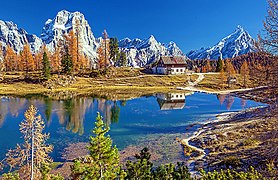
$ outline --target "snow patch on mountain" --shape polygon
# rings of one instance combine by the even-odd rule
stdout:
[[[99,45],[100,41],[100,39],[96,39],[94,36],[90,26],[82,13],[78,12],[74,12],[72,13],[65,10],[61,10],[63,11],[58,12],[55,18],[53,19],[49,19],[46,21],[42,31],[41,38],[44,43],[46,43],[46,45],[49,49],[49,50],[53,52],[56,46],[57,47],[58,45],[60,40],[63,39],[65,34],[69,33],[69,31],[73,29],[75,33],[77,29],[79,30],[80,42],[82,49],[83,53],[93,61],[96,61],[97,55],[97,49]],[[77,27],[77,22],[79,25],[79,27]]]
[[[236,57],[236,56],[244,54],[251,52],[256,52],[257,50],[256,46],[255,45],[255,40],[250,36],[248,32],[244,30],[241,26],[237,26],[236,30],[231,34],[224,38],[214,46],[207,48],[202,48],[198,50],[193,50],[186,54],[191,59],[217,59],[220,57],[223,59]]]
[[[23,48],[24,44],[29,43],[31,47],[32,52],[37,52],[40,48],[42,45],[42,40],[35,35],[29,34],[23,29],[22,28],[18,28],[17,25],[12,22],[0,20],[0,45],[5,49],[8,45],[10,46],[18,53],[23,50]]]

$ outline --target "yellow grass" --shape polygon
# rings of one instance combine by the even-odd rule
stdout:
[[[126,77],[106,78],[102,77],[96,78],[91,78],[77,77],[77,81],[70,85],[66,87],[58,86],[52,89],[48,89],[41,84],[27,83],[23,81],[18,82],[0,83],[0,95],[17,95],[38,94],[42,94],[57,98],[61,98],[59,94],[63,94],[82,95],[91,95],[104,96],[110,99],[126,99],[140,96],[150,94],[161,92],[168,92],[179,91],[175,89],[178,86],[186,86],[188,77],[187,75],[170,76],[154,75],[138,75],[140,76]],[[20,78],[20,75],[12,74],[14,75],[6,75],[4,79],[13,79]],[[58,76],[56,75],[51,78],[58,78]]]
[[[243,82],[243,78],[239,75],[241,74],[236,74],[235,76],[237,80],[237,82],[229,87],[228,86],[226,82],[222,82],[222,81],[219,74],[205,74],[204,77],[204,79],[199,83],[197,87],[204,90],[213,91],[224,90],[228,90],[245,88]],[[246,89],[248,87],[254,87],[254,85],[250,82],[252,81],[247,81]]]

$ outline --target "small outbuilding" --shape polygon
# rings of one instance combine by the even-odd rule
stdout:
[[[152,68],[152,72],[155,74],[166,74],[164,75],[173,74],[185,74],[187,71],[186,66],[187,64],[185,58],[181,56],[161,56],[157,64],[153,67]]]

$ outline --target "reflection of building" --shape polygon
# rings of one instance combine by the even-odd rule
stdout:
[[[184,57],[180,57],[166,56],[162,56],[155,67],[152,68],[153,73],[158,74],[185,74],[186,72],[186,62]]]
[[[159,104],[161,110],[181,109],[183,109],[185,105],[185,97],[188,95],[192,94],[191,92],[190,94],[182,93],[170,93],[166,94],[156,94],[158,104]]]

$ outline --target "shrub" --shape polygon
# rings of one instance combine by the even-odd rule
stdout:
[[[250,167],[249,171],[245,172],[238,172],[234,170],[222,170],[219,172],[215,171],[211,172],[206,172],[203,170],[201,170],[201,180],[238,180],[264,180],[265,178],[257,171],[252,167]]]

